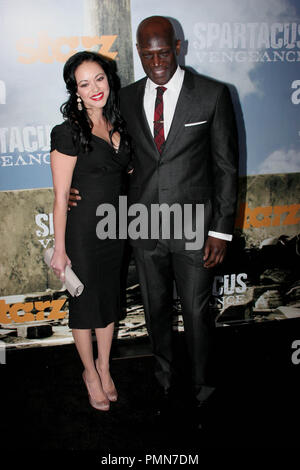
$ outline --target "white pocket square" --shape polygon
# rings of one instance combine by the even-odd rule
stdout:
[[[208,122],[206,121],[199,121],[201,122],[187,123],[183,126],[188,127],[199,125],[206,123]]]

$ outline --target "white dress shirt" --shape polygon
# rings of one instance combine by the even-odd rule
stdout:
[[[170,80],[165,86],[167,88],[163,95],[164,111],[164,134],[166,140],[170,129],[179,95],[182,87],[184,76],[184,70],[178,66],[176,71]],[[148,78],[146,84],[144,98],[144,108],[148,123],[153,136],[154,128],[154,124],[153,124],[155,108],[155,103],[157,92],[157,84],[156,84]]]
[[[164,85],[167,88],[163,95],[164,111],[163,109],[164,117],[164,135],[166,140],[167,138],[175,111],[176,106],[183,82],[184,78],[184,70],[178,66],[177,69],[168,83]],[[155,102],[157,93],[156,89],[158,85],[153,82],[149,77],[146,82],[144,97],[144,108],[149,127],[153,137],[154,133],[154,124],[153,124],[155,108]],[[207,234],[213,237],[223,239],[228,241],[232,241],[232,235],[211,231]]]

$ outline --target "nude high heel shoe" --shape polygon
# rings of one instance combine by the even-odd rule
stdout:
[[[118,398],[118,394],[115,386],[113,380],[112,381],[112,387],[109,389],[105,389],[103,385],[101,377],[101,373],[100,369],[98,365],[98,359],[96,359],[95,364],[96,364],[96,368],[98,372],[102,384],[103,390],[107,396],[110,402],[116,402]]]
[[[96,401],[92,396],[91,389],[90,391],[90,386],[85,376],[85,371],[83,371],[82,375],[84,383],[85,383],[88,393],[90,405],[94,408],[101,411],[108,411],[110,408],[110,403],[108,399],[105,399],[101,401]]]

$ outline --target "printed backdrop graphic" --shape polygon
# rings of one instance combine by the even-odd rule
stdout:
[[[87,49],[97,51],[116,60],[122,86],[145,76],[136,50],[135,32],[140,21],[147,16],[162,15],[170,18],[181,41],[180,65],[227,83],[231,92],[238,122],[240,155],[240,182],[235,234],[226,261],[215,277],[211,308],[218,325],[239,321],[251,322],[299,316],[300,296],[299,264],[300,256],[300,129],[299,125],[300,93],[300,3],[296,0],[189,0],[183,2],[171,0],[45,0],[41,1],[0,0],[1,71],[0,76],[0,202],[2,223],[0,265],[0,343],[12,347],[59,344],[73,341],[68,325],[68,303],[65,291],[42,261],[44,249],[53,244],[52,203],[53,199],[49,149],[50,128],[63,120],[58,108],[67,99],[62,74],[63,65],[69,56],[78,51]],[[126,285],[127,318],[122,317],[116,335],[122,339],[147,335],[134,262],[130,260]],[[174,328],[183,329],[179,299],[174,298]]]

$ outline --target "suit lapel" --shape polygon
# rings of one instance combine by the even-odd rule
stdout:
[[[159,153],[156,147],[146,116],[144,108],[144,96],[146,81],[146,79],[139,83],[136,96],[136,102],[135,106],[137,119],[137,125],[141,127],[142,132],[149,145],[153,148],[155,156],[159,159]]]
[[[158,151],[148,123],[144,109],[144,95],[146,82],[146,78],[139,83],[136,94],[135,108],[136,112],[136,130],[139,126],[145,139],[147,140],[148,145],[152,148],[154,157],[158,159],[162,158],[172,144],[174,140],[182,131],[185,122],[187,122],[189,115],[189,110],[192,109],[193,97],[193,93],[192,93],[194,86],[193,74],[186,70],[182,88],[179,95],[172,122],[161,156]]]
[[[172,144],[175,138],[182,132],[184,124],[188,119],[190,113],[189,112],[192,108],[193,96],[192,91],[194,87],[194,83],[193,76],[189,71],[185,71],[184,81],[178,99],[173,118],[171,126],[166,140],[164,149],[162,153],[162,158],[165,152],[166,153],[168,149]]]

